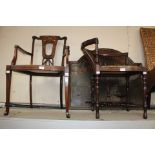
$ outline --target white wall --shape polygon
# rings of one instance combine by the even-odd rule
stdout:
[[[144,63],[143,51],[142,46],[141,40],[139,32],[139,27],[89,27],[66,27],[60,26],[58,27],[0,27],[0,82],[1,80],[0,89],[0,102],[5,102],[5,66],[10,64],[13,54],[14,45],[17,44],[24,48],[24,49],[31,52],[31,48],[32,36],[34,35],[38,36],[43,35],[54,35],[67,36],[68,38],[67,44],[70,45],[71,54],[70,56],[70,60],[78,60],[82,55],[82,51],[80,50],[81,42],[85,40],[89,39],[93,37],[99,37],[99,47],[111,48],[119,50],[123,52],[129,52],[129,56],[136,62]],[[35,77],[33,80],[33,102],[38,103],[55,103],[53,104],[59,103],[59,80],[55,79],[53,80],[49,78],[39,77]],[[11,101],[14,102],[22,102],[26,103],[29,102],[29,97],[28,76],[23,75],[15,73],[13,77]],[[20,63],[26,63],[27,59],[26,61],[21,57],[18,58],[22,60]]]

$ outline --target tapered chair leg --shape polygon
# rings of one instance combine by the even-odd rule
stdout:
[[[32,76],[30,75],[29,87],[30,99],[30,108],[33,108],[32,99]]]
[[[62,110],[63,106],[63,76],[61,76],[60,79],[60,107]]]
[[[66,111],[66,117],[69,118],[70,118],[69,110],[70,104],[70,88],[69,81],[69,77],[68,72],[66,76],[65,74],[65,97]]]
[[[12,71],[8,70],[6,72],[6,103],[5,104],[6,110],[4,114],[4,115],[8,115],[9,114],[10,102],[10,95],[11,87],[11,83]]]

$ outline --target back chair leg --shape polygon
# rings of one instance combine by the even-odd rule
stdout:
[[[127,76],[126,79],[126,110],[129,111],[129,76]]]
[[[5,104],[6,110],[4,114],[4,115],[8,115],[9,114],[10,102],[10,95],[11,87],[11,83],[12,71],[8,70],[6,72],[6,103]]]
[[[32,75],[30,75],[29,87],[30,95],[30,108],[33,108],[32,99]]]
[[[60,79],[60,108],[63,109],[63,76],[61,76]]]
[[[94,77],[92,77],[91,80],[91,110],[94,111],[95,107],[94,94],[95,94],[94,89],[94,85],[95,87],[94,82]]]

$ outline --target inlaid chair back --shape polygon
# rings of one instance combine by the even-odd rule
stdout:
[[[58,56],[57,44],[60,42],[58,41],[62,41],[63,46],[61,51],[62,53],[58,55],[62,55],[62,57],[61,64],[58,65],[64,66],[64,62],[65,52],[66,43],[67,37],[53,36],[42,36],[38,37],[34,36],[31,38],[33,38],[32,47],[32,55],[34,55],[35,47],[36,49],[35,44],[36,40],[40,40],[41,42],[42,59],[42,65],[47,65],[52,66],[56,65],[55,62],[55,58],[57,54]],[[31,64],[35,63],[34,62],[33,58],[32,56]]]

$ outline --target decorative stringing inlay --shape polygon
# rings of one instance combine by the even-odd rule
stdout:
[[[10,70],[8,70],[7,69],[6,74],[9,74],[10,72]]]
[[[120,68],[120,71],[126,71],[126,69],[124,68]]]
[[[39,66],[39,69],[44,70],[44,66]]]
[[[148,72],[143,72],[143,75],[146,75],[147,73]]]
[[[96,71],[97,76],[99,73],[100,75],[100,71]]]

